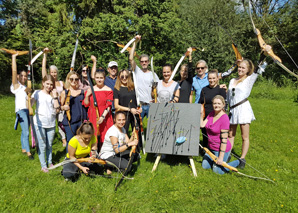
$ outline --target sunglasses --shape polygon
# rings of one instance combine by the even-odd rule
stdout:
[[[147,63],[149,61],[147,60],[145,61],[140,61],[140,63]]]
[[[87,72],[87,70],[85,69],[83,69],[82,72]]]
[[[68,79],[72,82],[74,81],[78,82],[79,80],[79,78],[70,78]]]
[[[206,68],[204,67],[196,67],[197,70],[203,69],[202,70]]]
[[[128,75],[124,75],[120,76],[121,80],[126,79],[128,79]]]
[[[232,96],[235,96],[235,88],[232,88]]]

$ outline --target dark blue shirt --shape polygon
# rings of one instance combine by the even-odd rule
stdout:
[[[109,87],[114,91],[114,87],[117,79],[117,77],[114,79],[113,80],[110,76],[106,76],[104,83],[105,85]]]

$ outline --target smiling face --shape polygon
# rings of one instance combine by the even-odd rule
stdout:
[[[58,74],[58,73],[56,69],[52,68],[50,68],[50,74],[55,80],[56,82]]]
[[[96,72],[95,75],[95,79],[96,85],[100,87],[104,86],[104,83],[105,77],[103,72]]]
[[[164,66],[163,69],[163,78],[165,82],[168,82],[171,76],[172,72],[171,67],[167,66]]]
[[[76,88],[78,87],[79,83],[79,76],[75,75],[77,74],[74,74],[70,75],[68,80],[71,87]]]
[[[181,80],[185,80],[184,79],[188,78],[188,70],[186,66],[182,65],[180,72]]]
[[[209,73],[208,76],[209,86],[212,88],[216,87],[218,84],[219,79],[217,75],[215,74],[217,73]]]
[[[86,65],[83,69],[82,67],[82,74],[81,74],[83,78],[87,79],[87,67]]]
[[[19,72],[21,73],[17,75],[17,78],[19,82],[23,85],[25,85],[25,84],[27,80],[27,73],[25,71],[21,71],[23,72]]]
[[[143,70],[147,70],[148,68],[149,62],[149,58],[147,57],[141,57],[140,59],[140,63],[142,67]]]
[[[213,104],[213,108],[215,112],[219,112],[224,109],[225,104],[224,104],[222,100],[218,98],[214,98],[212,104]]]
[[[118,67],[114,65],[114,66],[108,68],[108,71],[111,78],[116,78],[118,71]]]
[[[118,114],[115,115],[114,123],[115,121],[115,126],[119,128],[120,129],[124,127],[126,120],[126,118],[124,113],[120,113]]]
[[[49,94],[53,89],[54,85],[52,81],[51,80],[47,80],[42,83],[43,87],[43,90]]]
[[[205,74],[207,67],[205,63],[203,62],[199,63],[196,65],[196,70],[197,76],[201,77],[202,76]]]
[[[129,73],[125,70],[121,72],[119,77],[120,77],[121,84],[125,86],[127,86],[129,75]]]
[[[240,78],[243,77],[248,74],[249,70],[248,67],[248,63],[247,65],[246,61],[242,61],[238,66],[238,75]]]

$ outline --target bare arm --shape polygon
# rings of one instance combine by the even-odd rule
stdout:
[[[140,41],[141,40],[141,36],[139,35],[138,34],[135,38],[137,39],[135,40],[132,47],[130,51],[129,60],[133,71],[134,69],[135,71],[136,65],[136,63],[134,59],[134,55],[136,46],[136,43]]]
[[[116,154],[117,154],[126,150],[130,147],[136,145],[137,145],[138,141],[137,139],[133,139],[132,141],[128,140],[128,136],[126,135],[125,137],[127,142],[120,146],[120,144],[118,142],[118,138],[113,136],[110,136],[110,139],[113,146],[113,148]]]
[[[17,75],[17,69],[16,58],[18,54],[17,52],[17,54],[13,54],[12,57],[12,85],[13,83],[14,90],[18,89],[20,85],[18,84]]]
[[[225,154],[226,149],[227,145],[228,134],[229,130],[227,130],[221,129],[220,138],[221,136],[220,151],[219,156],[217,162],[215,162],[219,165],[222,165],[224,156]]]
[[[204,116],[203,109],[201,106],[201,110],[200,123],[200,127],[203,128],[205,127],[208,121],[207,117],[204,121]]]
[[[68,145],[68,151],[70,159],[76,159],[75,155],[76,149],[74,148],[70,145]],[[80,169],[86,174],[90,173],[89,172],[89,168],[87,167],[83,167],[80,163],[74,162],[74,166],[75,165]]]
[[[47,75],[46,66],[47,56],[47,52],[44,52],[43,56],[42,67],[42,78],[43,78]]]
[[[93,62],[91,73],[91,78],[94,79],[95,74],[96,70],[96,66],[97,60],[95,56],[93,55],[91,55],[91,59]]]
[[[193,91],[191,91],[189,99],[189,103],[193,103]]]
[[[180,95],[180,91],[178,88],[174,93],[174,97],[172,102],[175,103],[177,103],[179,100]]]

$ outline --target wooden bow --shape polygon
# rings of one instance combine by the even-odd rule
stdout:
[[[271,46],[266,43],[262,37],[260,30],[256,28],[252,17],[252,11],[251,13],[252,8],[250,0],[249,3],[249,11],[250,17],[253,27],[254,32],[257,36],[257,37],[259,44],[260,47],[262,51],[261,50],[261,55],[262,53],[266,56],[270,56],[276,64],[277,64],[283,69],[290,74],[298,79],[298,75],[293,72],[287,68],[283,63],[282,65],[282,60],[275,54]]]
[[[239,174],[244,176],[247,177],[254,179],[259,179],[272,182],[275,183],[274,181],[268,178],[257,177],[253,176],[247,175],[238,171],[238,169],[229,165],[225,162],[223,162],[222,165],[224,167]],[[204,150],[211,158],[214,162],[215,163],[216,163],[218,159],[219,158],[215,156],[208,148],[204,147],[200,144],[199,145],[200,147],[204,149]]]
[[[22,51],[10,50],[5,48],[1,48],[2,51],[8,53],[12,55],[17,54],[21,56],[22,55],[28,54],[30,52],[28,51]]]

